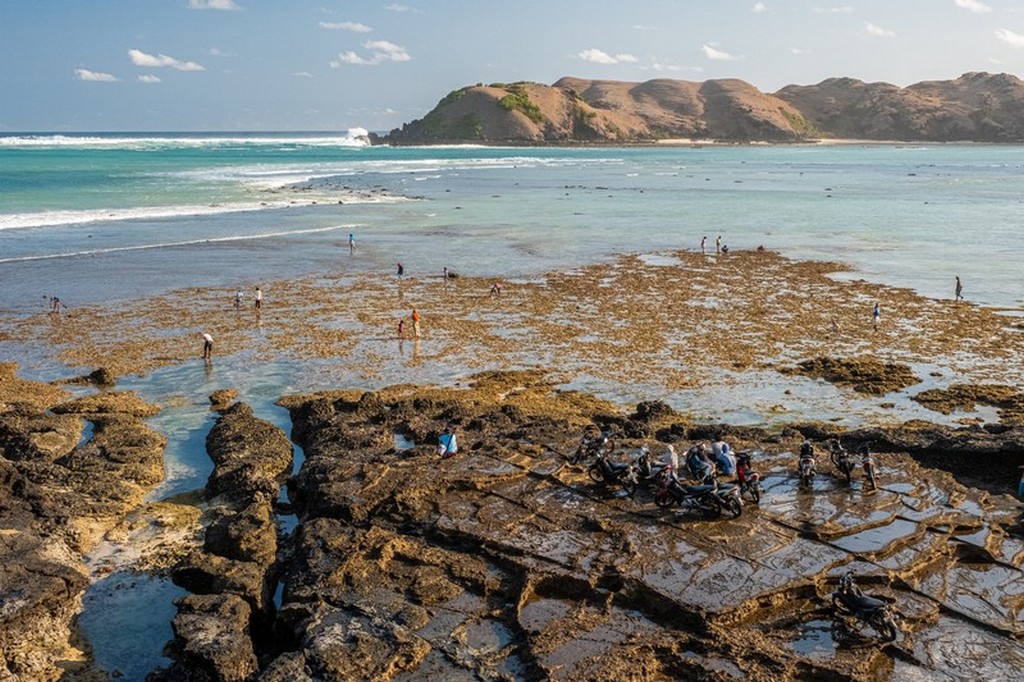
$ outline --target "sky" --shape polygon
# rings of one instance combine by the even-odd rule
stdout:
[[[0,132],[127,131],[342,131],[358,127],[382,133],[425,115],[446,93],[469,84],[526,80],[549,84],[564,76],[617,80],[740,78],[769,93],[789,84],[811,84],[841,76],[906,86],[919,81],[952,79],[971,70],[1024,75],[1024,2],[1015,0],[400,0],[0,0]]]

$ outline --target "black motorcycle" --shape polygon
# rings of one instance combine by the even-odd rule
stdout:
[[[607,485],[620,484],[629,496],[634,495],[638,486],[638,480],[633,466],[629,463],[609,462],[603,449],[597,451],[595,462],[588,469],[588,475],[594,482],[603,483]]]
[[[613,445],[611,439],[612,433],[609,431],[602,431],[596,435],[590,432],[585,432],[581,438],[580,442],[570,458],[570,464],[578,464],[581,460],[590,458],[595,456],[600,452],[607,452],[613,450]]]
[[[890,642],[895,640],[899,631],[895,618],[890,611],[887,602],[865,595],[855,584],[853,574],[848,572],[839,580],[839,589],[831,594],[831,599],[836,615],[840,617],[868,625],[881,637],[883,641]]]
[[[684,485],[673,475],[667,475],[663,486],[655,495],[654,500],[656,505],[663,508],[678,505],[686,510],[699,512],[706,518],[714,518],[726,513],[733,518],[739,517],[743,511],[738,486],[731,484],[720,484],[712,477],[702,484],[690,486]]]
[[[854,466],[846,449],[841,444],[838,439],[831,441],[830,458],[833,464],[841,475],[845,477],[847,484],[851,484],[851,476]]]
[[[816,467],[814,455],[813,446],[809,441],[804,441],[801,447],[798,469],[799,481],[800,486],[808,488],[811,487],[816,471]]]

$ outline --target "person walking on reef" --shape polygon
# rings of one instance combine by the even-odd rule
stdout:
[[[960,279],[958,275],[955,278],[955,301],[958,302],[963,300],[962,289],[962,284]]]
[[[414,337],[419,339],[421,334],[420,329],[420,315],[417,309],[414,308],[411,313],[411,317],[413,324]]]
[[[240,310],[242,303],[243,293],[240,287],[236,291],[234,301],[234,306],[236,310]]]
[[[354,234],[350,233],[348,237],[348,242],[350,251],[350,255],[355,253],[355,241]]]
[[[208,333],[203,333],[202,336],[204,340],[202,356],[204,360],[208,361],[212,359],[213,341],[212,336]]]
[[[397,278],[402,279],[404,275],[404,267],[401,262],[397,262]]]
[[[706,254],[706,248],[707,236],[705,235],[706,236],[702,236],[701,243],[701,250],[702,254]]]
[[[872,316],[872,320],[873,328],[874,332],[877,332],[880,320],[880,307],[878,302],[875,302],[873,309]]]
[[[720,254],[721,252],[722,242],[722,238],[720,234],[716,239],[716,254]]]
[[[255,303],[255,309],[260,310],[262,307],[262,303],[263,297],[261,289],[258,285],[255,289],[254,297]]]

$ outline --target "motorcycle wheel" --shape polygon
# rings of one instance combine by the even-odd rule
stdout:
[[[637,486],[636,482],[628,478],[621,478],[620,481],[621,485],[628,495],[632,497],[635,493],[637,489]]]
[[[598,483],[604,482],[604,476],[599,466],[595,464],[588,468],[588,474],[591,480]]]
[[[884,609],[880,609],[873,613],[867,622],[882,638],[885,642],[893,642],[897,637],[898,629],[891,615]]]
[[[876,483],[873,468],[869,468],[866,473],[867,473],[867,480],[872,490],[876,490]]]
[[[666,508],[672,506],[675,502],[675,500],[669,492],[664,494],[656,494],[654,498],[655,503],[658,507],[662,508]]]
[[[742,504],[736,497],[729,497],[725,502],[725,510],[731,518],[738,518],[742,513]]]
[[[761,491],[759,482],[745,484],[743,493],[746,493],[754,504],[759,504],[761,495]]]
[[[701,500],[698,503],[698,507],[706,520],[708,520],[720,517],[722,513],[722,508],[718,502],[707,500]]]

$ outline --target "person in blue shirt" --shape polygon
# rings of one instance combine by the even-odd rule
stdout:
[[[448,458],[457,454],[457,442],[455,433],[453,427],[448,425],[439,437],[438,452],[442,459]]]

